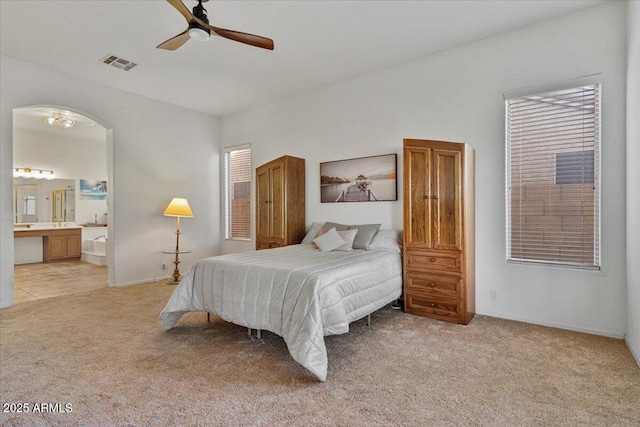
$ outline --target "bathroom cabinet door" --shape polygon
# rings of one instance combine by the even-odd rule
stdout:
[[[49,239],[49,252],[48,261],[62,259],[66,258],[66,236],[55,236],[51,235]]]
[[[67,258],[79,258],[81,255],[81,235],[71,235],[66,237]]]

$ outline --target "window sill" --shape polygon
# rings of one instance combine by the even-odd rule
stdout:
[[[584,270],[597,272],[601,272],[601,266],[586,266],[567,264],[558,262],[544,261],[521,260],[515,259],[508,259],[505,261],[509,264],[530,265],[545,267],[560,268],[565,268],[579,270]]]

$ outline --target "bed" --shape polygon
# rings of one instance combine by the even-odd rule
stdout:
[[[252,329],[267,330],[283,337],[293,358],[322,381],[326,381],[328,364],[324,336],[348,333],[350,322],[363,318],[399,298],[402,287],[402,268],[397,233],[391,230],[380,230],[372,239],[368,249],[321,251],[313,242],[279,248],[212,257],[198,261],[184,276],[159,317],[160,324],[166,329],[172,329],[185,312],[202,311],[215,314],[227,321]]]

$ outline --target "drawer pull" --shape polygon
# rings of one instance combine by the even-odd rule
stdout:
[[[431,283],[430,284],[431,287],[435,287],[437,285],[433,282]]]
[[[430,262],[435,262],[436,260],[437,259],[432,257],[430,258],[429,259]]]
[[[431,303],[431,307],[435,307],[437,305],[435,303]]]

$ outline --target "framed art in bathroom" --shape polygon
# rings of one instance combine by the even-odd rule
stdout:
[[[106,200],[107,196],[107,181],[101,180],[90,180],[80,179],[80,199],[91,200]]]

